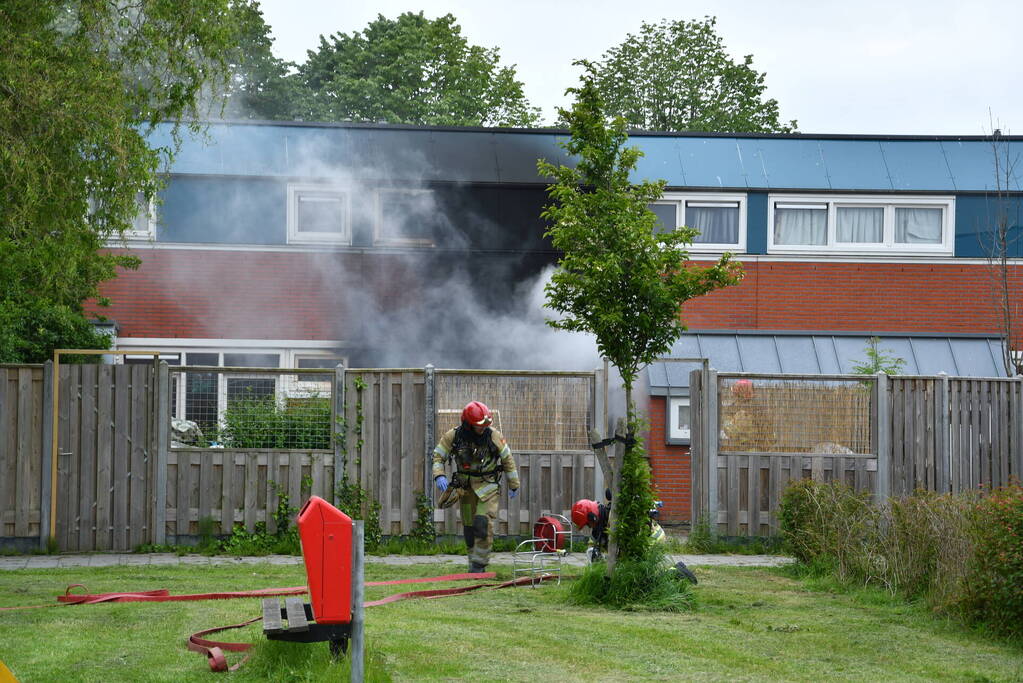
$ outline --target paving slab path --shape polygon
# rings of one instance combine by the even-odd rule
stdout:
[[[210,556],[195,554],[155,553],[147,554],[125,553],[90,553],[84,554],[35,555],[0,556],[0,570],[39,569],[81,567],[182,565],[210,566],[260,564],[296,565],[302,563],[302,557],[289,555],[273,555],[252,557]],[[671,555],[673,562],[683,561],[687,566],[781,566],[795,561],[790,557],[770,555]],[[403,565],[449,563],[463,565],[467,562],[464,555],[441,554],[420,556],[404,555],[366,556],[366,562],[393,565]],[[500,552],[491,554],[491,563],[495,565],[513,565],[515,561],[513,552]],[[572,553],[564,556],[563,563],[572,566],[584,566],[587,561],[584,553]]]

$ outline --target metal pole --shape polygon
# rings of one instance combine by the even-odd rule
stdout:
[[[364,677],[364,520],[355,520],[353,531],[352,558],[352,628],[350,664],[351,664],[350,679],[351,683],[363,683]]]

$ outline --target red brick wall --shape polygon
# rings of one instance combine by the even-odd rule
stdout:
[[[742,257],[746,276],[740,285],[707,295],[687,303],[683,308],[683,321],[693,329],[836,330],[873,332],[997,333],[990,268],[985,264],[838,263],[816,262],[758,262],[755,257]],[[1016,301],[1023,297],[1023,265],[1016,265],[1009,276]],[[1023,333],[1023,321],[1017,321],[1021,326],[1016,332]]]
[[[653,478],[658,497],[664,504],[660,512],[660,522],[668,524],[675,524],[690,521],[691,497],[691,460],[688,446],[669,445],[665,443],[665,423],[666,399],[662,397],[649,397],[648,416],[651,425],[646,444]]]
[[[102,294],[113,300],[109,308],[90,307],[90,311],[117,321],[119,336],[126,337],[329,340],[350,337],[360,322],[352,292],[362,292],[375,302],[402,301],[421,284],[398,255],[376,254],[370,258],[358,253],[305,253],[158,249],[134,251],[143,261],[137,271],[122,271],[116,279],[103,285]]]

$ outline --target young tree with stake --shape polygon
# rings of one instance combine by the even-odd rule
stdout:
[[[682,302],[740,281],[743,270],[726,252],[712,267],[690,266],[687,248],[697,231],[683,227],[670,233],[656,233],[656,217],[647,207],[662,196],[664,181],[635,182],[629,177],[642,153],[634,147],[626,147],[625,119],[618,117],[609,121],[596,85],[595,66],[583,60],[584,73],[581,86],[567,91],[576,97],[571,109],[558,112],[567,123],[572,137],[562,145],[577,161],[575,167],[555,166],[541,159],[538,163],[539,173],[556,181],[547,188],[552,201],[541,214],[551,224],[546,234],[563,254],[548,286],[545,306],[562,314],[547,323],[556,328],[594,333],[600,354],[616,367],[622,378],[626,397],[628,434],[633,435],[639,430],[632,400],[632,388],[641,368],[667,353],[684,329],[679,314]],[[642,532],[652,500],[648,471],[640,442],[629,440],[623,455],[612,466],[611,538],[608,556],[608,575],[612,573],[618,556],[638,558],[645,553],[649,535]]]

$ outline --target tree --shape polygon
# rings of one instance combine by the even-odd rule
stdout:
[[[632,388],[641,368],[667,353],[684,329],[680,317],[680,305],[687,300],[740,281],[742,268],[725,253],[713,267],[691,266],[686,248],[697,232],[686,227],[667,234],[655,231],[657,219],[647,206],[663,194],[664,181],[633,183],[629,177],[642,153],[634,147],[627,147],[626,121],[620,117],[608,122],[598,89],[596,68],[587,62],[579,62],[585,69],[581,87],[567,90],[576,97],[572,109],[559,112],[569,126],[571,138],[561,146],[577,159],[575,167],[555,166],[541,159],[538,163],[539,173],[556,181],[547,188],[552,201],[541,214],[551,223],[546,234],[562,255],[546,291],[546,306],[562,315],[547,322],[555,328],[594,333],[599,353],[616,367],[622,378],[626,397],[628,433],[633,436],[640,430],[632,402]],[[612,468],[611,540],[607,569],[612,572],[623,540],[631,557],[644,553],[649,533],[645,533],[652,496],[648,482],[642,486],[642,477],[650,477],[639,441],[627,445],[624,454]]]
[[[898,375],[906,362],[903,358],[886,354],[887,349],[879,349],[880,338],[875,336],[869,338],[865,349],[866,361],[862,363],[857,363],[852,366],[852,374],[875,375],[882,372],[888,375]]]
[[[998,327],[1002,342],[1002,363],[1008,376],[1023,375],[1023,338],[1017,330],[1023,319],[1023,306],[1018,295],[1020,265],[1013,266],[1013,261],[1022,254],[1020,246],[1023,241],[1023,229],[1020,217],[1020,197],[1012,195],[1013,189],[1018,192],[1017,166],[1019,160],[999,129],[994,129],[990,140],[995,191],[989,202],[989,218],[987,224],[978,229],[978,236],[988,263]]]
[[[722,39],[715,31],[716,18],[708,16],[704,21],[664,20],[657,24],[642,23],[639,35],[628,34],[624,42],[606,52],[596,68],[596,85],[605,102],[608,115],[623,116],[630,127],[655,131],[705,131],[722,132],[787,133],[796,130],[796,121],[779,123],[778,102],[773,99],[764,99],[765,75],[752,68],[752,55],[747,55],[737,64],[726,52]]]
[[[296,64],[275,57],[272,51],[273,38],[257,0],[231,0],[230,9],[237,28],[237,39],[226,56],[230,71],[230,77],[223,92],[218,95],[221,100],[221,117],[232,119],[292,120],[301,108],[297,103],[307,101],[311,95],[295,73]]]
[[[148,206],[159,186],[158,171],[174,150],[148,148],[145,133],[160,121],[199,118],[199,89],[225,74],[224,56],[235,35],[226,0],[139,0],[129,3],[100,0],[8,0],[0,6],[0,146],[0,307],[7,332],[0,356],[9,361],[40,361],[49,354],[25,356],[15,349],[39,348],[39,343],[9,343],[11,329],[32,330],[32,338],[50,347],[90,341],[68,315],[84,320],[83,301],[98,296],[99,283],[114,277],[118,268],[136,268],[140,260],[133,256],[105,251],[106,243],[130,229],[142,206]]]
[[[430,21],[423,14],[406,12],[393,21],[380,15],[361,32],[335,34],[328,39],[321,36],[319,50],[309,52],[308,60],[299,67],[299,77],[312,94],[300,118],[332,121],[361,121],[435,125],[482,126],[531,126],[537,123],[540,111],[529,106],[513,68],[498,66],[498,50],[468,44],[451,14]]]

